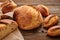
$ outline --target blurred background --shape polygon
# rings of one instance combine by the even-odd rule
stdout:
[[[27,4],[39,4],[50,5],[60,5],[60,0],[12,0],[15,1],[18,5]],[[5,1],[7,0],[0,0],[0,2]]]
[[[30,4],[34,5],[41,4],[46,5],[49,9],[51,14],[52,13],[56,13],[56,16],[58,12],[60,15],[60,0],[12,0],[19,5]]]
[[[24,4],[39,4],[50,5],[60,5],[60,0],[12,0],[14,1],[18,4],[21,4],[19,5]]]

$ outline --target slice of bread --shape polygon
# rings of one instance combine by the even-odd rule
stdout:
[[[8,19],[2,19],[4,20],[0,20],[0,40],[12,32],[17,29],[18,26],[16,22],[12,20]]]

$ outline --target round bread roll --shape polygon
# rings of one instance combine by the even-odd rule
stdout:
[[[50,15],[46,17],[43,22],[43,27],[48,28],[52,27],[53,26],[58,23],[59,17],[55,15]]]
[[[3,13],[7,13],[13,11],[13,9],[17,7],[17,5],[11,0],[7,0],[9,1],[5,1],[2,5],[1,3],[2,11]]]
[[[36,9],[41,12],[42,15],[46,17],[47,16],[49,15],[49,10],[46,6],[42,5],[38,5],[37,4]]]
[[[26,5],[22,5],[24,6],[21,6],[15,9],[14,14],[14,18],[18,24],[20,26],[18,27],[24,30],[29,30],[34,29],[40,26],[43,21],[43,19],[41,13],[37,11],[34,7]]]
[[[60,26],[54,26],[49,29],[48,30],[47,34],[50,36],[60,36]]]
[[[4,20],[0,20],[0,40],[4,38],[9,34],[18,28],[18,24],[14,21],[10,19],[2,19]]]

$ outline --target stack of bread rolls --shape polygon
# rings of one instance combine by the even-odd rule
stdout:
[[[53,15],[52,14],[51,15],[49,14],[49,10],[47,6],[44,6],[44,5],[31,6],[31,5],[23,5],[23,6],[19,6],[19,7],[17,7],[17,4],[14,3],[12,0],[7,1],[2,4],[1,4],[1,7],[2,9],[1,10],[3,14],[2,15],[0,15],[0,39],[4,38],[7,35],[18,28],[19,27],[20,29],[22,29],[22,30],[31,30],[36,28],[41,27],[40,25],[42,25],[44,28],[48,28],[47,34],[51,36],[57,36],[57,35],[60,35],[59,31],[60,32],[59,28],[60,29],[60,26],[54,26],[56,24],[58,23],[59,17],[57,15]],[[13,18],[10,17],[11,16],[5,15],[7,13],[9,14],[9,12],[13,12]],[[47,17],[43,20],[43,17]],[[17,26],[19,26],[17,27]],[[53,26],[53,27],[52,27]]]

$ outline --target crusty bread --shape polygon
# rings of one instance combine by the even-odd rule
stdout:
[[[49,15],[49,10],[47,6],[43,5],[37,5],[36,8],[39,12],[40,11],[43,16],[45,16],[45,17]]]
[[[47,35],[52,36],[60,36],[60,26],[54,26],[50,28],[49,27],[47,34]]]
[[[13,9],[17,7],[17,3],[16,5],[12,0],[7,0],[9,1],[5,1],[5,2],[1,4],[2,10],[3,13],[7,13],[13,11]]]
[[[50,15],[46,17],[43,22],[43,27],[48,28],[52,27],[53,26],[58,23],[59,19],[60,18],[56,15]]]
[[[0,20],[0,40],[9,34],[13,31],[17,29],[18,27],[17,23],[15,21],[8,19],[2,19],[4,20]]]
[[[14,12],[14,18],[18,24],[20,26],[18,27],[24,30],[29,30],[39,27],[43,21],[43,19],[41,13],[36,10],[36,9],[31,6],[26,5],[22,5],[24,6],[21,6],[15,9]]]

